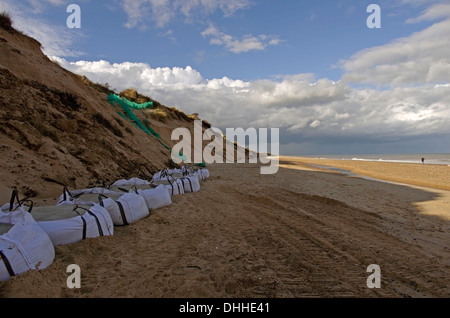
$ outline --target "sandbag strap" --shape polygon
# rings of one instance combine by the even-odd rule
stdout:
[[[131,189],[129,190],[134,190],[135,193],[138,194],[138,189],[136,185],[132,185]]]
[[[79,212],[75,210],[79,208],[80,208],[86,211],[89,215],[93,216],[96,222],[100,236],[104,236],[100,221],[99,220],[97,216],[91,211],[82,207],[75,206],[74,211],[80,215],[82,220],[83,222],[83,239],[87,238],[86,237],[86,221],[83,216],[78,213]]]
[[[17,189],[14,189],[11,196],[10,203],[9,212],[11,212],[16,210],[20,207],[22,207],[22,204],[25,202],[29,202],[30,204],[30,206],[27,212],[31,213],[31,212],[33,208],[33,201],[28,199],[29,198],[25,198],[21,200],[19,198]],[[15,201],[17,201],[17,205],[15,208],[14,205]]]
[[[18,191],[17,189],[13,189],[10,201],[10,206],[9,211],[13,211],[14,207],[14,204],[16,199],[20,206],[20,199],[19,201]]]
[[[83,208],[82,207],[78,207],[78,205],[75,205],[73,209],[73,211],[79,215],[81,219],[83,224],[82,235],[82,240],[86,239],[87,234],[87,223],[83,216],[77,210],[78,208],[82,208],[82,209],[87,210]]]
[[[73,198],[73,197],[69,190],[64,186],[63,189],[63,202],[66,201],[67,201],[69,195],[69,198]]]
[[[103,198],[104,196],[104,198],[108,198],[108,197],[101,193],[98,195],[98,198],[100,206],[104,207]]]
[[[11,264],[6,256],[3,252],[4,251],[0,251],[0,257],[2,260],[4,264],[6,269],[7,269],[8,273],[11,277],[16,275],[15,274],[14,271],[11,265]]]
[[[129,225],[128,221],[127,220],[126,216],[122,203],[119,201],[115,201],[119,208],[119,210],[122,220],[124,224],[125,225]]]
[[[87,210],[87,213],[94,217],[96,221],[99,233],[100,236],[104,236],[102,227],[100,222],[97,216],[97,215],[89,210]]]
[[[68,187],[64,187],[63,190],[63,198],[58,204],[62,203],[63,202],[68,200],[70,201],[74,201],[74,200],[79,198],[80,197],[85,193],[83,192],[81,192],[75,195],[70,192],[67,188]]]
[[[170,185],[173,185],[171,184],[176,182],[176,180],[173,176],[169,175],[167,175],[165,179],[169,182]]]
[[[191,192],[194,192],[193,189],[191,180],[188,178],[184,178],[184,180],[188,180],[190,186]]]
[[[128,225],[129,224],[126,218],[126,215],[123,206],[121,202],[113,200],[118,205],[120,214],[124,225]],[[98,197],[100,206],[104,207],[103,198],[108,198],[108,197],[100,193]],[[100,228],[101,230],[101,225]]]
[[[86,239],[87,227],[87,223],[83,216],[80,216],[83,224],[82,235],[82,240]]]
[[[27,212],[31,213],[34,205],[34,202],[32,200],[26,199],[22,199],[19,203],[19,204],[21,207],[24,202],[29,202],[30,204],[30,206]]]
[[[117,180],[118,182],[118,179],[115,179],[115,180],[108,185],[107,185],[106,189],[110,189],[114,184]]]
[[[21,200],[19,199],[18,190],[16,189],[15,188],[12,192],[11,198],[10,201],[10,205],[9,212],[14,211],[20,207],[21,207],[24,202],[28,202],[30,203],[30,207],[29,207],[28,211],[30,214],[33,207],[33,201],[29,200],[28,197]],[[17,202],[17,207],[14,208],[14,204],[16,200]]]
[[[175,183],[170,183],[171,189],[172,187],[172,191],[171,195],[174,195],[174,187],[176,184],[176,186],[178,190],[178,194],[179,194],[183,193],[181,191],[181,187],[179,183],[177,182],[173,182]]]

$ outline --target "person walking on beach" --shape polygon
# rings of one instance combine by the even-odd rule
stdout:
[[[424,160],[426,160],[422,157],[421,159],[422,163],[423,164],[424,164]]]

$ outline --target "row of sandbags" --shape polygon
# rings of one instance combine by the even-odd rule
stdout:
[[[34,207],[32,201],[26,199],[20,200],[17,190],[13,191],[10,202],[0,207],[0,281],[8,280],[12,276],[28,271],[46,268],[53,262],[55,255],[54,246],[75,243],[85,239],[114,234],[114,226],[120,226],[132,224],[148,216],[151,210],[160,208],[172,204],[172,196],[190,192],[196,192],[200,190],[200,182],[210,176],[208,169],[196,169],[184,167],[180,169],[164,169],[153,176],[152,180],[145,180],[137,178],[117,180],[108,187],[90,188],[70,191],[65,187],[56,206]]]

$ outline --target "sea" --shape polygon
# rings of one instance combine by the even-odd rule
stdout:
[[[336,155],[305,155],[301,157],[332,159],[361,161],[393,162],[406,163],[422,163],[422,158],[424,158],[424,163],[427,164],[450,165],[450,153],[446,153],[438,154],[440,153],[433,154],[428,154],[358,154]]]

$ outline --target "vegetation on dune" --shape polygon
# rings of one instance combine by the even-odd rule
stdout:
[[[12,21],[11,17],[7,12],[3,11],[1,12],[0,13],[0,28],[4,29],[8,31],[12,31],[13,29],[12,25]]]
[[[1,12],[0,13],[0,29],[2,29],[10,33],[14,33],[23,35],[27,35],[23,32],[13,27],[13,22],[11,16],[8,12],[4,11],[3,11]],[[40,48],[42,47],[42,44],[34,38],[27,36],[29,41],[33,42],[34,43]],[[20,54],[20,50],[19,52],[15,52],[19,54]]]

